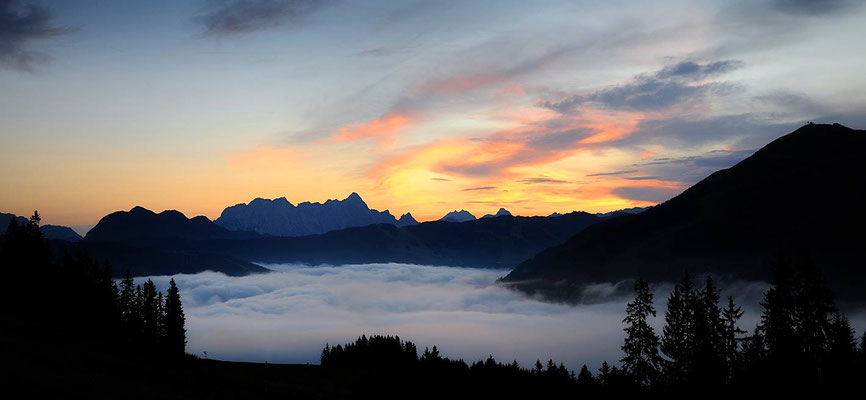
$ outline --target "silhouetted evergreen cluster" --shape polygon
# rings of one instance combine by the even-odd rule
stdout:
[[[628,304],[624,320],[626,337],[622,347],[624,355],[619,366],[603,363],[595,376],[585,364],[577,374],[551,360],[544,364],[538,360],[532,368],[523,368],[516,362],[501,364],[492,357],[471,364],[442,357],[435,346],[418,355],[414,343],[389,336],[363,336],[346,345],[326,346],[322,353],[321,364],[324,368],[350,368],[379,370],[401,382],[422,385],[431,382],[446,382],[448,390],[460,389],[475,393],[481,387],[488,396],[516,397],[520,395],[540,397],[546,394],[600,394],[613,395],[647,393],[673,395],[696,393],[725,393],[838,391],[855,386],[859,378],[866,376],[866,333],[857,341],[849,322],[836,306],[819,268],[807,261],[796,263],[781,259],[775,262],[775,277],[764,297],[761,322],[750,335],[738,325],[743,312],[731,296],[722,301],[720,289],[709,275],[697,286],[687,272],[674,287],[668,299],[661,336],[657,335],[649,319],[656,317],[653,295],[648,283],[639,278],[635,284],[635,299]],[[431,388],[432,393],[441,393],[438,388]]]
[[[627,336],[622,349],[625,353],[620,371],[603,364],[598,380],[602,388],[613,391],[624,390],[647,390],[672,393],[685,393],[700,390],[743,392],[747,390],[774,391],[814,391],[837,390],[856,385],[856,377],[866,376],[866,335],[862,336],[858,350],[854,332],[848,320],[838,309],[818,267],[807,260],[797,263],[780,258],[774,264],[774,278],[770,289],[765,293],[761,321],[750,336],[737,325],[743,313],[730,296],[722,307],[719,290],[711,277],[707,277],[701,288],[696,288],[688,274],[674,287],[668,299],[662,338],[658,338],[646,319],[655,315],[652,295],[646,282],[640,279],[635,284],[636,299],[629,303],[625,320]],[[617,384],[602,376],[617,378]]]
[[[562,364],[549,360],[545,365],[538,361],[532,369],[523,368],[515,361],[508,363],[499,363],[491,356],[484,360],[468,364],[462,359],[455,360],[442,357],[437,347],[427,348],[419,355],[415,344],[395,336],[361,336],[355,342],[336,346],[326,345],[321,354],[321,364],[326,370],[349,368],[382,372],[379,377],[370,378],[371,391],[368,395],[385,396],[392,395],[407,387],[425,387],[424,393],[412,394],[416,397],[428,398],[455,392],[512,396],[519,394],[531,395],[543,393],[552,394],[572,392],[579,389],[581,384],[594,385],[578,378]],[[387,383],[377,386],[376,379],[387,379]]]
[[[151,279],[141,285],[135,285],[129,271],[118,287],[112,276],[110,264],[101,265],[80,251],[54,259],[39,229],[41,218],[36,211],[28,223],[20,225],[13,219],[0,239],[0,270],[5,277],[0,282],[0,301],[3,315],[57,326],[64,331],[173,354],[184,354],[185,344],[184,313],[178,289],[173,279],[165,296],[157,290]]]

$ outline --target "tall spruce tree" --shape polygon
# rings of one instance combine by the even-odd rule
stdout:
[[[722,319],[724,324],[723,341],[722,345],[723,357],[726,368],[726,380],[728,383],[732,382],[735,372],[738,368],[739,358],[740,360],[739,344],[742,339],[742,335],[747,332],[739,328],[737,324],[744,313],[741,308],[734,303],[733,297],[729,296],[727,306],[722,312]]]
[[[597,377],[597,381],[599,385],[603,387],[607,387],[610,381],[611,369],[607,361],[603,361],[603,362],[598,372]]]
[[[767,361],[778,367],[787,368],[793,363],[793,356],[798,352],[796,328],[793,273],[793,269],[787,261],[780,258],[775,261],[773,267],[773,276],[770,287],[765,294],[762,302],[763,310],[759,327],[759,331],[766,347],[766,353]]]
[[[803,385],[813,385],[822,381],[825,376],[824,370],[829,349],[829,338],[832,322],[836,309],[832,294],[828,288],[820,269],[807,258],[803,262],[795,263],[780,258],[774,265],[774,278],[762,304],[764,310],[759,328],[766,338],[768,370],[775,374],[771,377],[776,380],[790,380]]]
[[[165,301],[165,337],[166,347],[169,352],[175,354],[180,355],[184,354],[186,342],[185,329],[185,318],[178,287],[173,279],[171,278]]]
[[[825,370],[830,380],[841,382],[846,382],[850,380],[855,373],[857,360],[857,345],[855,337],[855,333],[848,319],[840,313],[836,312],[830,325],[828,341],[828,354],[825,363]]]
[[[141,310],[143,338],[147,343],[155,343],[158,336],[159,324],[159,308],[157,292],[155,285],[149,278],[142,286],[141,297]]]
[[[576,382],[578,386],[582,391],[586,392],[590,392],[594,391],[597,385],[597,381],[596,379],[589,370],[585,363],[580,370],[576,378]]]
[[[694,287],[687,271],[680,282],[674,286],[668,301],[660,349],[667,358],[664,363],[664,372],[667,383],[674,386],[679,386],[685,383],[687,376],[690,371],[690,364],[694,347],[694,321],[695,317],[693,305],[695,300]]]
[[[626,335],[622,350],[626,355],[621,359],[624,371],[640,386],[648,387],[658,383],[661,358],[658,353],[659,339],[649,324],[648,320],[650,316],[655,317],[656,313],[653,303],[653,295],[644,279],[639,278],[635,284],[634,288],[636,295],[635,299],[627,305],[626,316],[623,321],[626,325],[625,329]]]
[[[724,382],[726,374],[723,359],[723,340],[724,324],[718,304],[720,298],[720,294],[711,277],[707,276],[704,289],[699,292],[694,306],[695,322],[693,331],[695,344],[692,365],[692,375],[689,380],[693,383],[702,386],[721,386]]]
[[[125,276],[120,284],[119,306],[123,328],[128,335],[135,334],[134,330],[137,325],[136,321],[138,318],[138,311],[136,306],[135,291],[135,286],[133,278],[130,271],[127,269]]]
[[[807,257],[802,262],[796,265],[794,293],[795,313],[794,318],[796,325],[797,340],[802,357],[802,363],[805,373],[810,374],[820,373],[829,349],[829,338],[832,320],[837,311],[833,297],[820,268]]]

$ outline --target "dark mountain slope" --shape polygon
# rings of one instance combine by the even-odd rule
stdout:
[[[389,224],[383,224],[352,228],[315,235],[299,237],[271,237],[248,240],[182,241],[165,244],[175,251],[191,250],[199,252],[224,254],[253,262],[286,263],[292,262],[341,264],[347,263],[394,262],[490,268],[512,268],[531,254],[561,242],[587,226],[597,222],[601,219],[591,214],[575,212],[557,218],[504,216],[458,223],[439,221],[399,228]]]
[[[140,245],[163,241],[180,240],[198,240],[241,239],[259,237],[257,233],[247,232],[231,231],[216,225],[204,216],[200,216],[189,219],[183,214],[174,210],[167,210],[158,214],[141,207],[135,207],[129,211],[119,211],[108,215],[102,218],[97,225],[86,234],[84,241],[104,241],[117,242]]]
[[[73,254],[77,251],[83,251],[95,260],[101,262],[110,261],[114,277],[121,278],[128,269],[133,276],[172,275],[180,273],[191,274],[209,270],[223,273],[230,276],[241,276],[250,274],[268,272],[265,268],[237,258],[220,254],[206,253],[194,251],[174,251],[114,242],[92,241],[83,241],[75,243],[59,240],[49,240],[48,243],[54,255],[59,257],[65,254]]]
[[[503,280],[524,291],[539,292],[555,298],[574,298],[584,283],[617,281],[639,275],[654,281],[678,279],[684,270],[713,273],[726,277],[742,279],[767,279],[770,273],[769,260],[776,255],[799,258],[807,256],[824,268],[831,285],[842,295],[857,295],[866,279],[866,176],[866,132],[850,129],[840,125],[820,125],[810,124],[774,141],[733,167],[716,172],[674,198],[639,214],[616,217],[587,228],[561,245],[545,250],[521,264]]]

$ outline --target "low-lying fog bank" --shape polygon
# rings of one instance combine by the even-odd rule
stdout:
[[[426,346],[438,345],[445,356],[473,361],[492,355],[499,361],[517,360],[524,366],[529,366],[537,359],[546,360],[552,358],[575,370],[585,363],[595,370],[604,359],[615,363],[621,357],[620,346],[624,337],[622,320],[629,297],[614,297],[592,304],[575,306],[545,303],[493,283],[507,271],[401,264],[367,264],[338,266],[266,265],[275,272],[234,278],[212,272],[173,276],[180,289],[187,318],[188,352],[226,360],[291,363],[317,363],[324,343],[346,343],[363,334],[395,334],[418,345],[420,351]],[[740,327],[752,330],[759,319],[759,302],[767,284],[754,282],[730,285],[722,290],[725,296],[731,294],[747,310]],[[659,333],[670,284],[655,285],[657,316],[654,322]],[[859,335],[865,325],[862,315],[849,315]],[[168,286],[169,276],[150,277],[162,291]]]

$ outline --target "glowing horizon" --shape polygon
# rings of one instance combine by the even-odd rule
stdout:
[[[357,191],[370,207],[398,216],[409,211],[418,221],[437,220],[451,210],[465,209],[479,217],[503,207],[518,215],[545,215],[575,211],[600,212],[656,204],[676,195],[713,171],[731,166],[765,144],[807,122],[838,122],[856,128],[866,127],[866,75],[861,73],[866,53],[851,51],[865,33],[866,8],[856,2],[833,1],[814,6],[784,1],[761,4],[707,1],[676,4],[552,2],[541,7],[523,2],[450,2],[434,7],[408,2],[311,1],[301,11],[295,2],[249,0],[244,3],[183,1],[159,6],[137,0],[114,6],[49,0],[1,3],[0,17],[0,211],[26,216],[38,209],[48,223],[85,229],[107,214],[139,205],[157,212],[170,209],[215,219],[225,207],[259,198],[285,197],[294,204],[344,198]],[[2,36],[3,25],[27,24],[26,34]],[[27,18],[33,4],[42,18]]]

